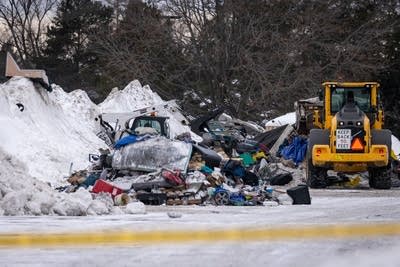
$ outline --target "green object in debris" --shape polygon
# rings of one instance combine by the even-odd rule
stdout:
[[[203,165],[200,170],[201,171],[207,174],[211,174],[213,171],[214,170],[209,167],[205,165]]]
[[[240,158],[244,159],[243,160],[243,164],[245,167],[249,167],[250,165],[254,164],[254,161],[250,153],[244,153],[240,155]]]

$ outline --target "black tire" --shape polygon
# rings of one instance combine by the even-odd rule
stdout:
[[[391,137],[392,134],[390,130],[384,129],[382,130],[372,130],[371,133],[371,144],[374,145],[387,145],[389,154],[389,158],[390,156],[392,146]]]
[[[311,188],[324,188],[328,185],[326,180],[327,176],[327,170],[323,168],[317,167],[315,167],[312,163],[311,154],[307,153],[306,177],[306,184]]]
[[[392,170],[390,156],[392,144],[391,141],[391,136],[392,134],[390,130],[385,129],[381,130],[371,130],[371,145],[386,145],[388,148],[389,158],[389,162],[388,166],[384,167],[376,168],[371,168],[369,171],[369,187],[377,189],[390,189],[392,184],[391,177]]]
[[[390,189],[392,185],[391,174],[391,168],[389,167],[381,167],[379,168],[370,169],[369,172],[369,185],[371,188],[378,189]]]
[[[310,132],[308,141],[308,145],[307,150],[310,154],[312,151],[312,147],[317,144],[329,145],[330,144],[329,135],[329,130],[315,129],[311,129]]]
[[[307,162],[306,169],[306,184],[312,188],[325,188],[327,185],[326,179],[327,177],[327,169],[319,167],[315,167],[312,163],[312,149],[314,145],[319,144],[329,145],[330,142],[329,137],[329,131],[327,130],[315,129],[311,129],[308,142],[307,154],[306,158]]]

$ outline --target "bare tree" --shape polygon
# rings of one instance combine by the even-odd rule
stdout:
[[[113,9],[113,14],[112,19],[113,19],[112,23],[115,31],[118,31],[120,22],[122,20],[124,12],[128,3],[128,0],[106,0],[106,3],[112,7]]]
[[[113,85],[117,85],[131,81],[133,79],[138,79],[145,83],[150,84],[154,90],[165,97],[171,97],[176,89],[175,83],[183,73],[184,64],[180,64],[182,59],[181,50],[173,40],[172,33],[171,18],[162,14],[154,5],[154,3],[145,3],[140,0],[130,0],[126,8],[123,13],[123,17],[119,24],[118,29],[112,29],[96,36],[95,47],[95,51],[101,62],[100,64],[104,75]]]
[[[380,1],[370,0],[363,1],[343,0],[313,1],[283,0],[278,1],[262,0],[244,1],[240,0],[129,0],[130,10],[124,9],[122,18],[117,20],[118,27],[109,33],[97,36],[97,54],[102,60],[103,74],[117,83],[126,82],[136,77],[153,86],[159,92],[167,92],[175,97],[177,93],[193,91],[200,95],[211,99],[214,106],[224,106],[239,117],[256,119],[258,115],[264,111],[277,110],[281,112],[292,110],[294,100],[314,96],[323,80],[352,80],[373,79],[388,66],[388,56],[385,45],[399,19],[388,19],[393,12],[389,10],[390,5],[396,6],[397,0]],[[113,6],[120,6],[122,0],[110,0]]]
[[[44,36],[45,32],[45,25],[49,22],[48,17],[50,13],[56,5],[57,0],[4,0],[0,2],[0,22],[3,24],[10,34],[12,43],[16,50],[21,60],[25,61],[29,61],[40,56],[43,45],[45,40]]]
[[[185,81],[188,86],[200,90],[211,98],[216,106],[227,105],[236,116],[252,117],[264,110],[290,111],[294,101],[300,98],[315,96],[322,81],[346,79],[351,80],[371,79],[385,67],[387,62],[383,43],[393,29],[393,22],[386,20],[388,12],[382,12],[387,4],[374,1],[366,1],[359,3],[350,0],[340,1],[305,1],[285,0],[277,1],[255,0],[250,1],[230,0],[221,1],[181,0],[167,0],[164,7],[169,12],[182,18],[177,22],[177,41],[183,42],[185,56],[188,60],[188,76]]]

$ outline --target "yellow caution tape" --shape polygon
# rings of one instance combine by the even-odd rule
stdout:
[[[186,231],[150,231],[142,232],[122,231],[108,232],[86,233],[49,233],[33,234],[29,233],[17,234],[0,234],[0,248],[21,247],[85,246],[112,245],[162,244],[172,244],[194,242],[244,241],[271,241],[294,240],[319,239],[340,238],[351,238],[385,236],[393,236],[400,235],[400,224],[373,224],[351,225],[335,225],[274,228],[250,229],[210,230]]]

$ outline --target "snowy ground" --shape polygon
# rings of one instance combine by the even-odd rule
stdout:
[[[247,264],[258,266],[379,266],[398,266],[400,256],[397,251],[400,247],[400,240],[398,236],[391,237],[381,236],[382,237],[337,239],[328,238],[287,241],[285,240],[258,242],[227,242],[207,243],[161,244],[122,246],[99,246],[67,248],[26,248],[22,249],[8,248],[0,250],[0,266],[6,266],[143,266],[176,266],[180,265],[193,266],[240,266]],[[355,224],[400,223],[400,190],[379,191],[373,190],[311,190],[312,205],[287,205],[272,207],[260,207],[168,206],[147,206],[147,214],[135,215],[68,217],[3,217],[0,223],[0,233],[79,232],[126,230],[134,231],[157,230],[207,230],[255,227],[281,227]],[[181,218],[169,218],[166,213],[171,211],[181,214]]]

